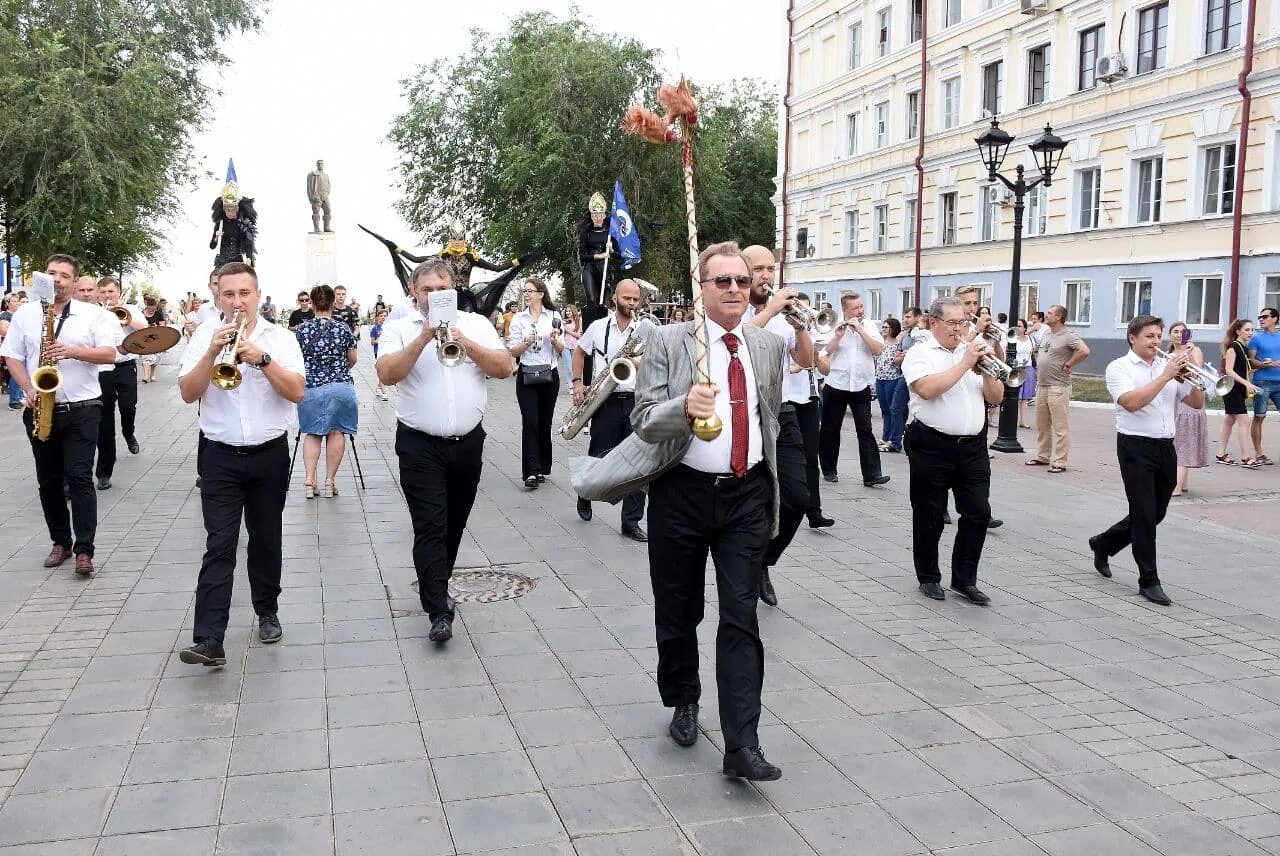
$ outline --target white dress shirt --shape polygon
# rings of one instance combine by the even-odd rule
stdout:
[[[536,333],[539,337],[539,342],[524,350],[519,359],[519,365],[532,367],[547,365],[557,365],[559,358],[550,340],[550,335],[553,329],[553,320],[561,318],[559,313],[543,309],[536,321],[528,310],[519,313],[513,317],[508,331],[507,348],[512,349],[519,345],[531,333]]]
[[[135,330],[120,324],[114,313],[109,309],[105,309],[115,323],[116,321],[118,337],[115,364],[136,361],[137,355],[128,352],[121,354],[118,347],[123,343],[124,338]],[[131,314],[134,320],[144,318],[141,307],[134,305],[124,304]],[[112,370],[115,366],[105,366],[106,370]]]
[[[625,330],[619,327],[615,312],[610,314],[591,323],[578,341],[578,347],[582,349],[587,356],[594,357],[592,378],[583,380],[588,385],[605,370],[631,334],[644,335],[654,325],[646,319],[638,322],[632,319]],[[629,380],[616,384],[615,392],[633,392],[635,387],[635,374]]]
[[[425,347],[407,376],[397,384],[397,418],[408,427],[436,437],[455,437],[467,434],[480,424],[487,406],[486,375],[473,361],[466,360],[454,367],[445,367],[439,359],[435,342]],[[411,310],[404,318],[384,325],[379,347],[379,359],[402,350],[421,334],[426,320],[419,311]],[[452,326],[480,347],[495,349],[504,347],[499,334],[487,318],[468,312],[459,312]]]
[[[723,425],[723,430],[715,440],[708,442],[695,438],[683,458],[683,464],[700,471],[720,474],[731,473],[732,433],[732,404],[730,400],[728,374],[730,356],[722,338],[726,332],[733,332],[738,340],[737,355],[743,367],[746,381],[749,439],[747,454],[747,468],[753,467],[763,459],[763,448],[759,401],[755,377],[741,323],[731,331],[727,331],[707,317],[706,324],[708,342],[710,380],[720,389],[716,399],[715,410]]]
[[[796,330],[786,319],[783,313],[778,313],[769,320],[764,329],[774,333],[784,339],[784,354],[782,363],[783,393],[783,401],[795,404],[803,404],[808,402],[810,397],[810,386],[809,375],[807,371],[791,373],[792,362],[791,353],[797,346]]]
[[[410,317],[417,311],[411,298],[406,297],[406,299],[398,303],[393,307],[388,315],[387,323]]]
[[[195,314],[197,327],[210,321],[221,322],[222,314],[218,307],[211,301],[203,302]]]
[[[120,340],[120,325],[115,316],[97,305],[73,299],[66,304],[69,313],[63,322],[61,312],[55,313],[54,323],[58,341],[66,345],[95,348],[104,346],[117,347]],[[44,329],[45,311],[42,303],[32,300],[13,312],[8,333],[0,347],[0,356],[17,358],[22,361],[30,375],[39,365],[41,346]],[[59,361],[57,367],[62,377],[62,385],[54,395],[57,403],[76,402],[100,397],[101,389],[98,378],[101,365],[110,371],[114,365],[93,363],[72,359]]]
[[[830,356],[830,371],[827,375],[826,384],[832,388],[849,392],[856,392],[870,387],[875,381],[874,355],[860,335],[850,329],[843,334],[835,351]],[[883,338],[874,322],[863,319],[859,324],[874,340],[883,342]]]
[[[1130,412],[1119,404],[1119,398],[1126,393],[1152,382],[1159,376],[1164,362],[1158,359],[1149,364],[1130,349],[1125,355],[1108,364],[1105,376],[1108,390],[1115,402],[1117,432],[1129,435],[1161,439],[1173,439],[1175,431],[1174,421],[1176,402],[1184,399],[1194,390],[1190,383],[1176,380],[1168,382],[1148,404],[1136,412]]]
[[[927,337],[908,350],[901,365],[902,372],[910,390],[908,423],[918,421],[933,429],[952,436],[973,436],[982,433],[986,415],[982,376],[968,370],[947,392],[929,401],[917,394],[910,386],[922,378],[947,371],[963,360],[966,349],[964,341],[959,342],[953,351],[946,350],[931,333]]]
[[[297,426],[297,406],[275,391],[261,369],[241,362],[242,382],[235,390],[223,390],[211,383],[200,398],[199,421],[201,430],[209,440],[235,446],[257,446],[279,437]],[[271,357],[274,364],[305,378],[305,364],[298,342],[293,333],[259,318],[248,338]],[[222,325],[203,323],[193,334],[183,355],[179,370],[180,379],[192,370],[208,350],[214,333]]]

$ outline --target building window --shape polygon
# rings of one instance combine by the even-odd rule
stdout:
[[[860,115],[857,111],[846,115],[846,156],[852,156],[858,154],[859,148],[859,131]]]
[[[961,21],[962,4],[962,0],[944,0],[943,5],[943,27],[946,28],[957,24]]]
[[[1080,229],[1094,229],[1099,227],[1100,214],[1101,168],[1095,167],[1080,170],[1077,174],[1078,184],[1078,225]]]
[[[923,0],[911,0],[910,41],[912,43],[919,42],[922,37],[923,25]]]
[[[1090,281],[1085,280],[1081,281],[1064,281],[1064,303],[1066,311],[1065,323],[1087,325],[1091,323],[1091,309],[1092,285]]]
[[[914,291],[910,288],[900,289],[900,318],[905,318],[908,309],[915,305],[913,301]]]
[[[1027,72],[1028,87],[1027,94],[1027,102],[1028,106],[1041,104],[1046,100],[1048,87],[1049,45],[1044,45],[1028,51]]]
[[[877,57],[883,57],[887,56],[890,50],[890,36],[891,8],[885,8],[876,13],[877,45]]]
[[[887,238],[889,214],[889,206],[885,204],[877,204],[873,210],[873,252],[882,253],[887,251]]]
[[[906,121],[906,139],[915,139],[918,133],[919,123],[919,92],[909,92],[906,97],[905,117]]]
[[[1022,283],[1020,286],[1020,317],[1029,319],[1034,312],[1039,311],[1038,283]],[[1010,327],[1016,328],[1016,319],[1011,320]]]
[[[935,300],[952,296],[953,288],[950,286],[933,286],[933,293]],[[923,308],[927,310],[927,306]]]
[[[999,229],[1001,208],[999,186],[990,183],[981,189],[981,241],[993,241],[999,239]]]
[[[1167,55],[1168,17],[1169,11],[1167,2],[1163,2],[1139,11],[1139,36],[1137,58],[1137,73],[1142,74],[1165,67]]]
[[[1206,22],[1205,53],[1210,54],[1239,46],[1241,42],[1242,8],[1243,4],[1242,0],[1208,0]]]
[[[827,293],[824,291],[814,291],[812,298],[812,305],[816,308],[821,309],[826,308],[830,308],[827,298]]]
[[[890,132],[889,119],[889,102],[881,102],[875,106],[876,127],[875,132],[875,141],[877,149],[886,147],[889,143]]]
[[[1138,199],[1136,219],[1138,223],[1154,223],[1160,221],[1162,196],[1162,157],[1155,157],[1137,161],[1137,191]]]
[[[1185,311],[1182,316],[1188,325],[1217,326],[1221,324],[1221,304],[1223,279],[1220,275],[1211,277],[1189,277],[1187,281]]]
[[[1003,72],[1003,61],[996,61],[983,67],[983,81],[982,100],[983,118],[995,117],[1001,113],[1002,104]]]
[[[969,285],[976,290],[976,293],[979,307],[984,307],[991,308],[991,285],[971,283]]]
[[[1079,64],[1078,81],[1078,90],[1093,89],[1097,85],[1096,70],[1097,62],[1104,44],[1105,26],[1101,24],[1079,32],[1078,55]]]
[[[856,255],[858,252],[859,228],[859,213],[856,209],[845,212],[845,228],[847,255]]]
[[[959,124],[960,114],[960,77],[954,77],[943,81],[942,88],[942,126],[944,130],[956,128]]]
[[[958,192],[952,191],[940,195],[939,202],[940,209],[939,224],[939,244],[945,246],[956,245],[956,221],[958,198]]]
[[[1235,176],[1236,143],[1229,143],[1221,145],[1205,148],[1204,156],[1203,214],[1207,216],[1232,213],[1233,209]]]
[[[1047,191],[1042,182],[1033,187],[1025,197],[1026,214],[1027,218],[1026,229],[1028,236],[1039,236],[1047,233]]]
[[[1136,316],[1151,313],[1152,299],[1152,281],[1148,279],[1126,279],[1121,281],[1121,295],[1119,325],[1126,325]]]
[[[917,208],[917,199],[907,199],[904,204],[903,237],[903,247],[907,250],[911,250],[915,248]]]
[[[1275,308],[1280,306],[1280,274],[1270,274],[1265,276],[1263,286],[1262,307],[1268,307]]]
[[[862,27],[860,23],[851,25],[847,29],[848,44],[847,49],[847,70],[855,70],[861,66],[862,62]]]
[[[883,318],[883,307],[882,292],[879,290],[869,290],[866,294],[866,316],[871,319],[876,320]]]

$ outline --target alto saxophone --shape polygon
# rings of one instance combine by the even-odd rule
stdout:
[[[568,441],[578,434],[619,383],[624,383],[634,379],[637,368],[635,361],[642,349],[643,341],[638,332],[638,322],[634,321],[627,338],[603,371],[599,372],[586,392],[583,404],[571,407],[566,413],[558,432]]]
[[[62,377],[57,365],[57,361],[50,356],[49,349],[56,340],[53,302],[44,303],[45,315],[41,343],[39,365],[31,375],[31,382],[37,393],[34,406],[32,435],[38,440],[46,441],[51,434],[56,393],[62,387]]]

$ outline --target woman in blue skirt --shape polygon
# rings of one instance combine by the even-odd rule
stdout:
[[[321,495],[329,498],[338,494],[335,481],[345,450],[345,437],[357,432],[358,410],[356,394],[350,370],[357,360],[356,342],[349,326],[331,318],[335,290],[327,284],[311,289],[310,295],[315,317],[299,325],[295,330],[304,358],[306,373],[306,393],[298,408],[299,428],[306,436],[304,446],[305,486],[307,499],[315,497],[317,467],[323,438],[326,446],[326,477]]]

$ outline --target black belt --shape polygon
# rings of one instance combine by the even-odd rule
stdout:
[[[1123,438],[1127,441],[1153,445],[1165,445],[1174,443],[1173,438],[1155,438],[1121,432],[1118,432],[1118,436]]]
[[[464,435],[454,435],[444,436],[431,434],[414,428],[399,420],[397,425],[404,430],[417,434],[429,440],[451,443],[457,443],[467,439],[482,429],[482,423],[479,423],[472,429]]]
[[[712,473],[701,471],[681,463],[678,468],[684,476],[699,481],[717,486],[723,481],[730,480],[739,482],[744,481],[754,475],[764,472],[767,468],[767,461],[763,459],[749,469],[740,480],[733,472],[725,473]]]
[[[100,398],[93,398],[84,400],[72,402],[59,402],[54,405],[53,412],[69,412],[84,408],[93,407],[100,407],[102,402]]]
[[[983,441],[985,437],[985,433],[981,433],[972,435],[955,435],[942,432],[929,426],[918,420],[913,420],[907,427],[914,427],[932,437],[951,442],[958,443],[956,444],[977,441]]]
[[[614,391],[610,397],[612,398],[629,399],[633,399],[636,394],[632,391]]]
[[[284,444],[287,434],[283,433],[264,443],[253,445],[234,445],[208,439],[206,441],[207,447],[218,449],[239,456],[249,456],[266,450],[278,444]]]

